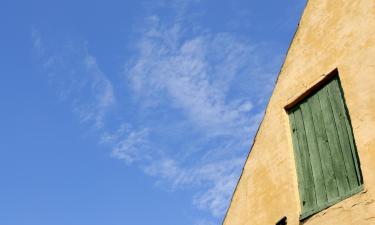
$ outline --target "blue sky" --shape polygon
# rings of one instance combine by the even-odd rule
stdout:
[[[227,1],[201,0],[77,1],[19,1],[1,0],[0,5],[0,25],[1,29],[0,58],[1,139],[0,176],[2,180],[0,188],[0,224],[13,225],[187,225],[209,225],[221,223],[253,138],[272,90],[275,80],[303,9],[305,2],[296,0],[278,1],[251,1],[247,0]]]

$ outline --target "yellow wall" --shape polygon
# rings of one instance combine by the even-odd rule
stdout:
[[[324,224],[357,225],[375,224],[375,0],[309,0],[297,31],[280,74],[273,94],[271,98],[246,165],[233,197],[231,204],[224,221],[224,225],[273,225],[285,215],[288,219],[288,225],[299,224],[300,206],[296,171],[288,117],[284,109],[285,105],[291,102],[320,80],[327,74],[337,68],[338,70],[351,119],[364,181],[364,191],[312,216],[303,223],[307,225]]]

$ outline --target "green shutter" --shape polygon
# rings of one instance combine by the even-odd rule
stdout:
[[[362,187],[362,181],[356,149],[348,114],[346,108],[342,90],[337,76],[319,90],[297,105],[288,112],[292,131],[293,144],[297,168],[298,182],[300,194],[302,212],[301,213],[301,219],[305,218],[346,198],[360,191]]]

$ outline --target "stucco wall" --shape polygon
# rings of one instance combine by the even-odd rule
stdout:
[[[273,225],[282,217],[287,216],[289,225],[299,224],[300,206],[296,171],[288,117],[284,109],[287,104],[291,102],[337,67],[341,81],[354,132],[364,183],[364,191],[312,216],[302,223],[307,225],[320,224],[360,225],[375,224],[375,0],[309,0],[301,20],[300,25],[294,38],[259,130],[254,144],[224,221],[224,225]]]

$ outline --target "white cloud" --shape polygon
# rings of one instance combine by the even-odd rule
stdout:
[[[113,147],[111,155],[116,158],[123,160],[128,164],[143,160],[152,160],[151,154],[152,154],[148,139],[149,129],[145,128],[141,130],[136,130],[130,129],[127,125],[123,125],[115,134],[107,134],[102,137],[102,141],[109,142],[113,145]]]
[[[39,31],[33,28],[32,33],[33,48],[37,55],[39,62],[42,66],[42,72],[48,75],[49,81],[56,90],[61,99],[69,102],[72,106],[73,112],[77,114],[81,122],[91,125],[96,128],[101,128],[104,124],[104,120],[109,109],[114,105],[115,101],[114,93],[112,84],[108,78],[98,65],[95,57],[88,52],[87,47],[87,43],[76,43],[68,42],[57,48],[47,46],[43,41]],[[60,46],[55,43],[55,46]]]
[[[208,163],[204,163],[193,165],[189,165],[185,167],[181,167],[178,162],[172,159],[167,158],[152,161],[149,166],[144,169],[147,174],[158,177],[164,181],[172,184],[173,189],[180,187],[190,187],[188,186],[196,187],[198,186],[203,187],[202,191],[198,193],[194,196],[193,202],[198,208],[211,211],[214,216],[221,217],[225,211],[237,180],[240,169],[243,164],[244,157],[239,157],[229,159],[223,159]]]
[[[240,105],[238,110],[241,112],[248,112],[252,110],[253,109],[253,105],[252,103],[248,101],[249,102],[244,102],[244,103]]]
[[[160,96],[166,96],[171,105],[182,110],[192,122],[204,129],[209,129],[214,133],[223,134],[235,131],[248,120],[245,114],[251,110],[254,104],[250,100],[242,101],[238,99],[233,100],[227,99],[231,88],[235,88],[232,84],[233,80],[252,70],[253,62],[258,56],[253,47],[248,44],[244,43],[228,34],[206,35],[197,36],[181,42],[181,35],[178,28],[180,25],[175,25],[168,29],[159,24],[158,19],[153,18],[153,25],[144,35],[138,45],[139,56],[129,68],[127,75],[135,92],[148,102],[152,102],[151,106],[154,107],[164,101]],[[259,76],[257,82],[268,78]],[[268,94],[268,89],[264,94]]]
[[[44,47],[41,38],[41,36],[38,30],[34,28],[32,28],[31,34],[32,42],[32,46],[35,52],[40,56],[43,54],[44,54]]]
[[[192,203],[198,208],[209,211],[214,217],[219,218],[223,216],[240,173],[249,146],[263,113],[263,107],[270,93],[278,64],[263,55],[264,47],[253,44],[249,40],[226,33],[215,33],[197,28],[193,31],[185,28],[182,18],[187,5],[180,8],[176,20],[166,23],[156,16],[150,17],[137,39],[132,60],[126,63],[125,78],[124,83],[129,83],[130,90],[125,90],[136,100],[126,108],[136,109],[130,118],[126,117],[118,118],[120,125],[110,130],[106,127],[106,119],[108,112],[116,102],[113,86],[93,55],[89,54],[86,44],[80,45],[68,43],[56,51],[46,53],[46,48],[38,31],[34,30],[32,34],[34,48],[39,56],[44,71],[49,75],[49,79],[59,93],[62,99],[69,101],[82,122],[92,124],[102,133],[100,143],[110,146],[112,157],[125,161],[129,165],[136,165],[147,174],[156,178],[158,184],[165,185],[172,189],[192,187],[201,190],[192,198]],[[210,220],[200,220],[197,224],[211,224]],[[126,91],[119,90],[118,97]]]
[[[190,139],[177,147],[173,146],[163,146],[162,154],[155,154],[140,166],[147,174],[158,178],[158,183],[170,184],[171,188],[201,187],[201,191],[194,196],[193,204],[201,209],[208,210],[216,217],[220,218],[224,213],[228,205],[252,138],[263,114],[259,107],[263,107],[270,93],[272,85],[267,84],[273,80],[278,65],[261,56],[262,49],[250,42],[226,33],[213,34],[207,31],[192,35],[182,29],[183,25],[179,21],[170,25],[164,25],[158,17],[154,16],[149,19],[149,27],[142,32],[136,47],[137,54],[131,63],[127,64],[126,77],[139,101],[142,108],[150,114],[154,111],[162,110],[182,114],[179,120],[159,120],[163,125],[162,129],[152,131],[167,136],[172,135],[170,127],[176,124],[184,123],[184,136],[193,133],[200,135],[196,140]],[[150,145],[157,145],[153,139],[149,138]],[[143,146],[139,146],[138,151],[142,151]],[[147,116],[143,122],[147,123]]]

